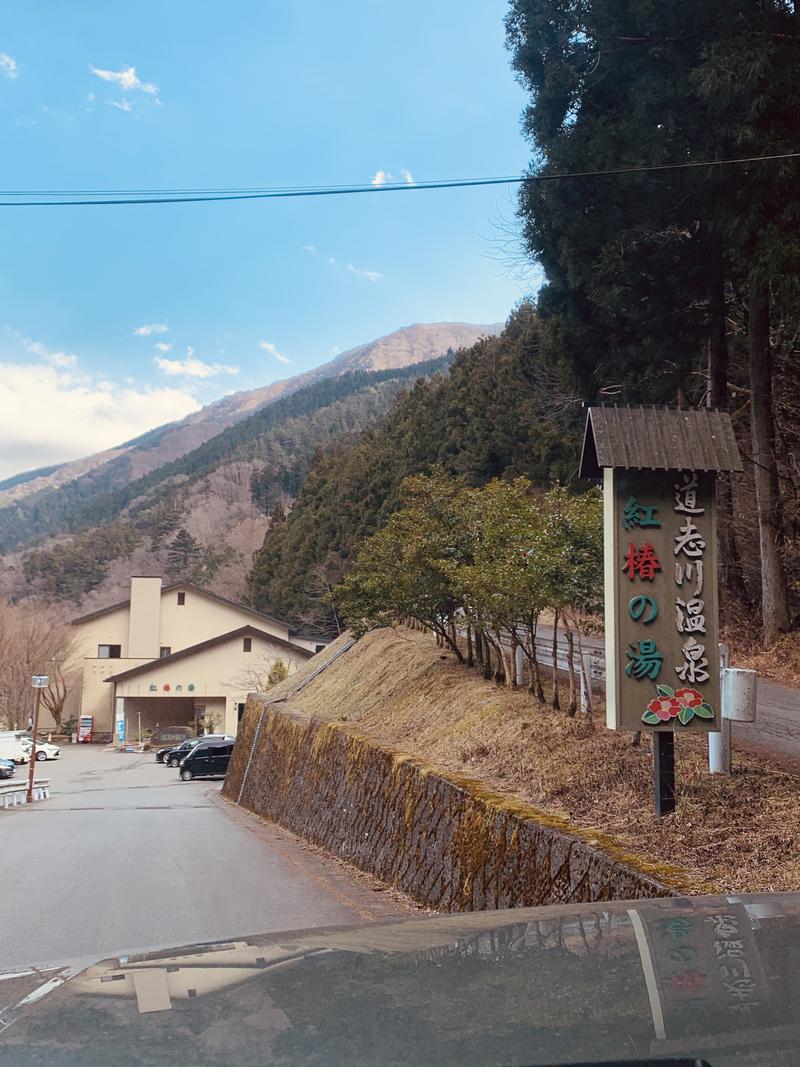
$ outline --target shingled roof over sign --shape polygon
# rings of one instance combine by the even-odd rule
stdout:
[[[742,472],[743,466],[728,413],[705,409],[678,409],[647,407],[593,407],[588,410],[580,467],[580,476],[586,478],[601,478],[603,468],[653,470],[682,470],[728,472]]]

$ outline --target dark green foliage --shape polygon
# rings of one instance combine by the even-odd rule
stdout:
[[[59,544],[50,549],[30,552],[23,557],[23,568],[25,576],[35,592],[51,600],[77,600],[100,584],[105,577],[108,563],[118,557],[130,554],[141,542],[142,534],[129,524],[119,522],[77,537],[66,544]]]
[[[520,215],[526,247],[545,267],[549,283],[541,299],[541,314],[562,320],[547,336],[548,358],[569,368],[580,393],[593,402],[604,388],[628,402],[675,402],[681,389],[701,398],[705,382],[691,373],[704,363],[709,327],[709,284],[721,269],[718,237],[709,226],[709,210],[718,179],[704,170],[664,172],[525,185],[520,196]],[[587,0],[577,3],[513,0],[507,22],[514,67],[532,97],[523,125],[535,151],[531,172],[546,174],[715,158],[723,147],[700,143],[710,131],[700,130],[705,111],[691,78],[721,20],[716,0],[655,5],[635,0]]]
[[[6,490],[39,478],[47,476],[59,470],[63,464],[57,464],[50,466],[44,467],[33,470],[20,473],[0,481],[0,491]]]
[[[583,416],[579,408],[560,407],[539,355],[540,325],[531,305],[524,302],[512,315],[503,333],[458,353],[447,376],[421,382],[400,397],[383,425],[366,431],[356,445],[341,444],[320,459],[308,475],[286,523],[268,533],[262,551],[255,557],[251,585],[255,606],[298,624],[336,633],[330,610],[320,603],[321,590],[339,581],[358,546],[376,531],[401,504],[401,484],[406,477],[440,466],[445,473],[463,476],[467,485],[480,485],[497,476],[523,474],[539,485],[572,480],[576,472]]]
[[[167,571],[170,576],[188,578],[196,568],[202,556],[202,549],[199,543],[183,526],[177,533],[173,541],[169,544],[167,552]]]
[[[155,550],[166,544],[170,536],[180,524],[183,516],[183,510],[180,501],[168,496],[163,501],[137,513],[135,526],[150,535],[150,547]]]

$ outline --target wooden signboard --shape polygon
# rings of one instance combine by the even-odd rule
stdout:
[[[630,731],[711,731],[720,730],[720,681],[714,476],[712,472],[606,469],[604,473],[604,525],[606,632],[607,711],[608,727]]]

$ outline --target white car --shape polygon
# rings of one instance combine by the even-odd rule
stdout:
[[[38,761],[59,759],[60,754],[60,748],[48,742],[37,741],[36,746],[36,760]],[[29,760],[32,747],[32,743],[30,739],[23,740],[23,745],[27,752],[27,757]]]

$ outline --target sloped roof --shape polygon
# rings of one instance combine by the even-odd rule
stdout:
[[[719,472],[742,472],[743,466],[728,413],[706,409],[678,409],[641,407],[593,407],[588,410],[580,467],[580,476],[586,478],[601,478],[603,468],[628,469],[712,471]]]
[[[289,631],[288,624],[279,620],[189,582],[181,581],[176,581],[161,586],[161,595],[178,590],[185,590],[230,607],[249,615],[255,619],[267,621]],[[130,605],[130,596],[124,600],[70,620],[72,625],[76,625],[96,619]]]
[[[237,629],[193,645],[167,656],[152,660],[133,668],[108,677],[105,681],[118,682],[147,672],[155,668],[168,667],[178,661],[195,655],[239,637],[253,636],[259,637],[299,655],[310,658],[315,654],[309,650],[252,626],[247,625]]]

